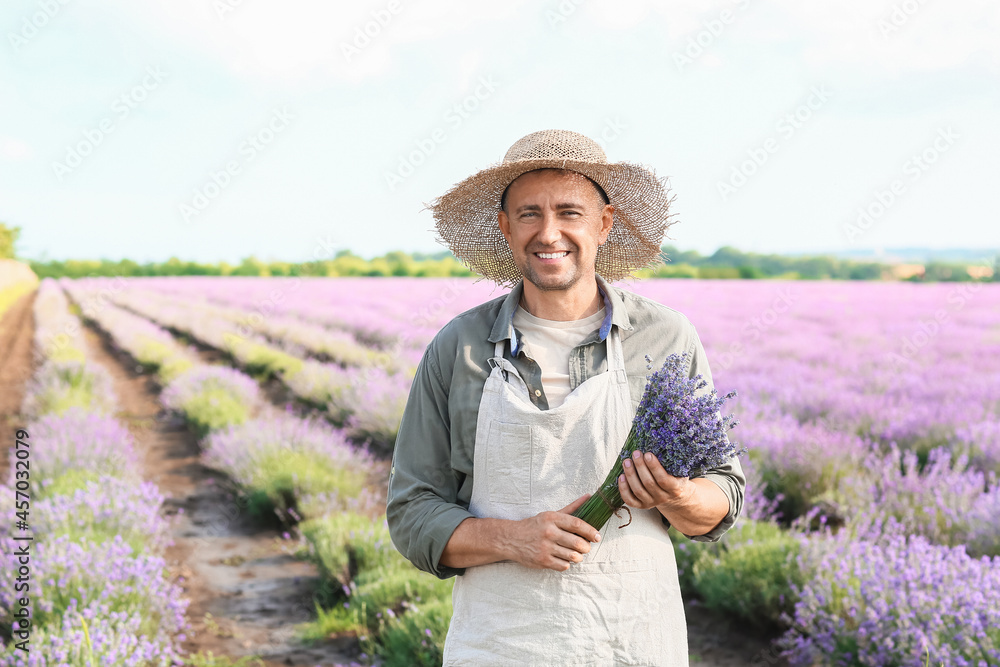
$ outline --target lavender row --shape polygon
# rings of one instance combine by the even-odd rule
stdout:
[[[280,316],[351,333],[360,343],[399,353],[409,348],[420,350],[452,316],[506,292],[487,282],[460,278],[441,279],[423,278],[374,279],[358,278],[271,278],[231,277],[222,279],[201,277],[165,278],[143,278],[136,281],[137,286],[175,297],[201,299],[208,303],[241,308],[256,319]]]
[[[224,351],[240,365],[250,371],[278,377],[300,398],[325,409],[335,423],[348,429],[356,440],[368,440],[381,450],[391,450],[412,377],[412,370],[392,372],[378,365],[346,369],[341,366],[298,357],[258,336],[241,336],[231,321],[206,308],[193,308],[161,298],[129,294],[124,290],[114,296],[114,301],[159,324],[183,332],[204,344]],[[79,289],[92,292],[102,288],[102,281],[82,281]]]
[[[177,343],[170,333],[139,316],[109,303],[92,315],[114,342],[135,355],[137,339],[155,340],[160,356],[146,356],[143,361],[155,369],[162,383],[165,379],[162,368],[181,368],[177,374],[168,374],[160,398],[165,408],[183,415],[202,437],[203,459],[206,464],[225,472],[252,497],[263,497],[266,507],[258,508],[276,512],[284,519],[295,521],[302,516],[317,516],[346,507],[368,506],[380,497],[364,487],[363,481],[375,474],[376,465],[370,454],[351,445],[340,430],[314,419],[304,419],[276,410],[266,402],[255,379],[233,368],[203,363],[191,351]],[[93,296],[100,286],[91,281],[79,281],[74,286],[74,295],[85,301]],[[207,336],[213,336],[203,324],[198,330]],[[139,353],[148,348],[139,346]]]
[[[112,415],[117,403],[108,372],[87,360],[80,321],[70,313],[65,295],[52,279],[42,282],[35,304],[36,333],[33,347],[40,366],[28,386],[25,408],[34,418],[24,429],[30,434],[30,525],[32,533],[31,647],[28,653],[19,649],[15,635],[0,637],[0,665],[42,665],[46,664],[169,665],[179,657],[178,646],[184,639],[186,602],[169,578],[161,552],[169,543],[169,524],[159,513],[164,498],[155,485],[141,479],[133,437]],[[0,572],[0,614],[7,628],[22,606],[15,587],[19,569],[14,539],[8,520],[0,526],[4,565]],[[0,514],[14,516],[14,486],[21,472],[12,467],[0,493]]]
[[[33,348],[37,369],[27,384],[21,412],[29,417],[38,417],[49,412],[60,413],[72,407],[79,407],[91,412],[109,414],[114,411],[116,402],[110,376],[104,368],[91,362],[86,358],[82,327],[79,319],[70,313],[67,299],[57,282],[47,278],[40,283],[34,306],[35,330]]]

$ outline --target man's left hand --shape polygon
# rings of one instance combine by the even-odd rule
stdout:
[[[696,490],[688,477],[675,477],[666,472],[659,460],[653,454],[636,451],[631,458],[623,462],[624,474],[620,476],[618,481],[621,497],[627,506],[640,509],[649,509],[659,507],[667,508],[684,504]]]

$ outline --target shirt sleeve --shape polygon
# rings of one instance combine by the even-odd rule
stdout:
[[[428,348],[417,368],[402,418],[394,450],[388,488],[386,518],[392,542],[399,551],[418,568],[442,579],[464,573],[464,569],[450,568],[439,565],[440,557],[453,532],[462,521],[473,516],[467,508],[457,502],[458,482],[451,466],[451,445],[448,406],[448,385],[444,382],[432,343]]]
[[[716,542],[733,527],[742,512],[746,480],[742,467],[738,458],[734,456],[724,464],[693,475],[692,478],[704,477],[717,484],[729,500],[729,512],[717,526],[705,534],[694,536],[686,535],[690,540],[704,542]],[[692,360],[689,378],[701,374],[708,384],[702,391],[711,391],[714,387],[706,353],[696,332],[693,332],[694,339],[689,350],[692,356]]]

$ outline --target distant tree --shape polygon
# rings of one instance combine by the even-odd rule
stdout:
[[[15,246],[22,228],[16,226],[10,227],[4,223],[0,222],[0,259],[16,259]]]

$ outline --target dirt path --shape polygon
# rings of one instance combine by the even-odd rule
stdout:
[[[187,652],[209,651],[234,658],[250,654],[260,655],[268,667],[349,663],[356,650],[352,640],[329,641],[313,646],[298,644],[292,635],[294,625],[314,618],[312,595],[319,581],[315,567],[284,553],[279,545],[280,531],[255,525],[233,498],[226,475],[201,465],[196,437],[181,420],[165,415],[158,401],[158,384],[125,353],[115,350],[106,334],[87,328],[84,333],[89,346],[88,357],[110,370],[120,402],[118,418],[129,426],[143,455],[145,478],[155,482],[166,496],[165,513],[176,516],[174,543],[165,554],[174,574],[191,602],[187,614],[193,628],[182,648]]]
[[[33,372],[32,341],[34,330],[33,304],[37,290],[23,296],[9,308],[0,321],[0,425],[2,432],[0,443],[0,479],[6,480],[8,461],[8,450],[13,441],[13,431],[24,426],[24,421],[20,416],[20,409],[24,394],[25,385]]]
[[[694,667],[744,667],[750,665],[757,667],[788,667],[787,661],[778,657],[779,650],[771,648],[769,637],[759,636],[751,629],[720,618],[696,604],[689,603],[684,606],[688,624],[688,635],[690,663]]]

